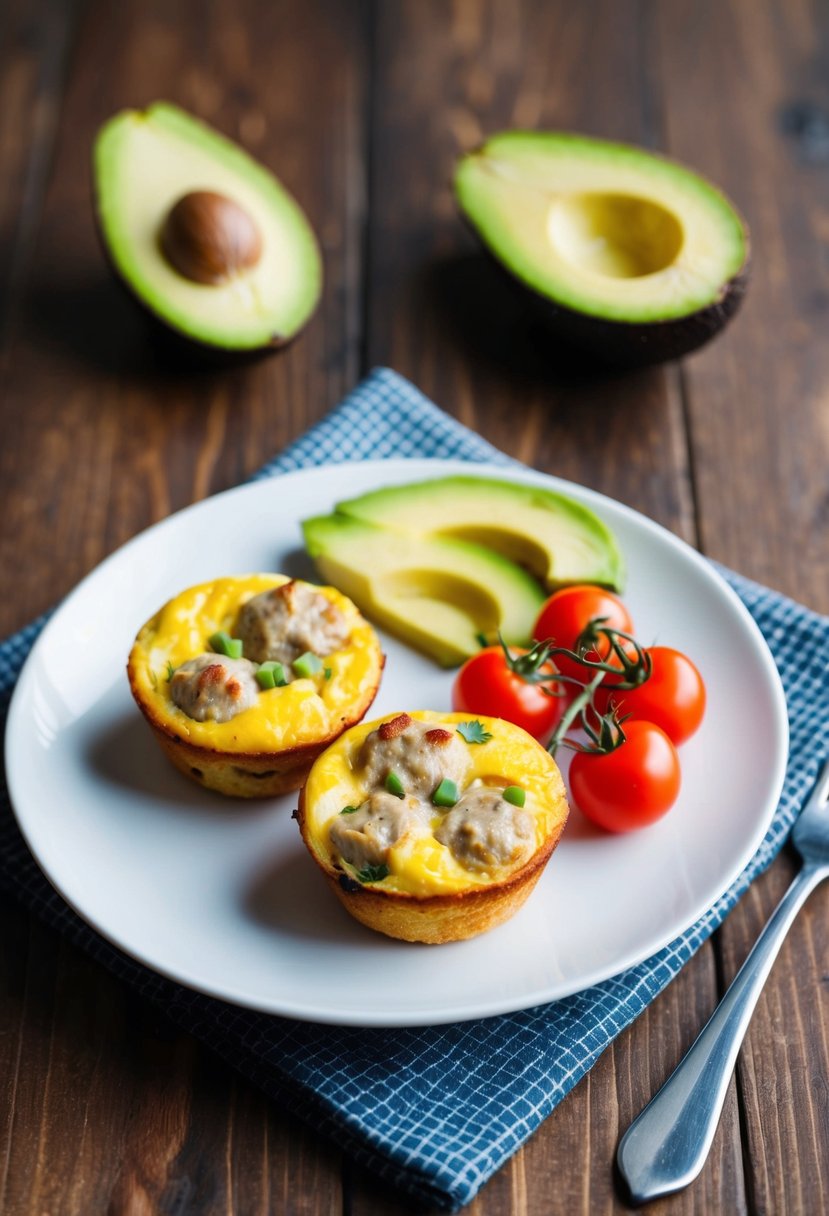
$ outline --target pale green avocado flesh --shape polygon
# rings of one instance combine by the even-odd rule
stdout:
[[[231,141],[172,105],[158,102],[144,111],[126,110],[112,117],[99,132],[94,147],[94,176],[97,215],[103,239],[115,270],[142,303],[171,328],[201,343],[230,349],[249,349],[285,343],[307,322],[318,301],[322,282],[321,259],[314,234],[299,205],[271,173]],[[196,191],[214,192],[232,200],[250,215],[262,238],[262,252],[256,264],[215,285],[195,282],[174,269],[161,250],[160,232],[171,209],[183,196]]]
[[[462,475],[380,489],[336,505],[337,513],[415,535],[452,537],[477,543],[528,569],[549,590],[572,583],[596,583],[621,591],[625,576],[623,555],[611,531],[594,512],[573,499],[540,487],[481,477]]]
[[[630,323],[662,322],[690,316],[717,304],[748,262],[748,234],[743,220],[728,199],[705,179],[681,165],[635,147],[561,133],[513,131],[497,135],[459,160],[454,187],[461,209],[489,250],[519,281],[558,306],[593,317]]]
[[[336,514],[311,518],[302,524],[306,546],[323,579],[348,595],[368,618],[444,666],[456,666],[480,649],[480,634],[495,636],[499,630],[507,643],[522,644],[529,640],[544,597],[538,582],[517,565],[484,547],[459,540],[401,533],[343,515]]]

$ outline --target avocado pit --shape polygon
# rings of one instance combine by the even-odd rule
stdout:
[[[169,264],[185,278],[203,285],[217,285],[255,267],[261,258],[263,247],[261,232],[248,212],[229,197],[213,191],[192,191],[179,198],[167,215],[161,228],[160,241],[162,251]]]

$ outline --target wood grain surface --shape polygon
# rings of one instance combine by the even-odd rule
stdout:
[[[818,0],[582,0],[217,0],[7,0],[0,15],[0,563],[0,635],[12,631],[55,602],[118,544],[177,508],[237,483],[332,407],[369,367],[384,363],[407,375],[449,412],[522,461],[610,494],[659,521],[707,554],[826,613],[829,604],[829,8]],[[104,971],[7,901],[0,903],[0,1211],[19,1214],[288,1213],[304,1216],[387,1216],[411,1208],[170,1026]],[[753,237],[753,275],[743,311],[721,338],[683,363],[632,373],[609,372],[550,343],[483,257],[458,217],[449,186],[455,158],[490,133],[511,126],[575,130],[636,142],[685,160],[724,187],[746,215]],[[287,351],[265,358],[216,362],[165,339],[112,280],[93,227],[89,156],[95,129],[117,108],[163,98],[179,103],[240,141],[280,175],[305,208],[322,242],[327,282],[318,314]],[[652,1206],[653,1213],[817,1214],[829,1193],[828,892],[818,890],[794,926],[754,1017],[707,1167],[691,1189]],[[694,1039],[795,870],[785,854],[751,890],[717,933],[467,1209],[476,1216],[591,1216],[628,1210],[611,1168],[618,1137]]]

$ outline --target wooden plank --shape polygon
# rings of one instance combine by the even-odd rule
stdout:
[[[56,156],[31,254],[15,286],[15,306],[4,344],[0,385],[0,501],[4,519],[0,556],[8,576],[0,610],[0,632],[7,633],[53,602],[116,545],[170,510],[238,481],[321,415],[355,379],[360,356],[366,4],[343,6],[332,0],[285,0],[278,7],[247,1],[231,6],[132,0],[115,6],[97,1],[86,6],[64,98],[50,93],[49,104],[60,111]],[[277,1211],[296,1180],[303,1190],[280,1209],[305,1214],[341,1211],[340,1156],[272,1111],[254,1090],[241,1084],[187,1040],[159,1030],[154,1014],[101,970],[40,929],[25,944],[26,917],[4,913],[4,943],[17,943],[14,965],[3,972],[0,1057],[10,1103],[0,1131],[0,1168],[4,1211]],[[121,105],[144,105],[160,96],[181,104],[243,142],[278,173],[304,206],[322,241],[327,275],[323,301],[312,323],[287,351],[274,356],[223,365],[206,364],[165,341],[117,286],[104,263],[92,222],[89,176],[90,143],[99,124]],[[14,179],[18,146],[0,142],[0,167]]]
[[[450,8],[427,0],[390,0],[378,9],[373,115],[368,349],[370,362],[386,362],[408,375],[448,411],[524,462],[607,492],[652,516],[693,543],[695,528],[681,386],[676,367],[616,375],[550,346],[461,226],[449,187],[455,158],[493,131],[517,125],[571,129],[653,145],[661,139],[660,101],[648,56],[652,34],[637,3],[495,3],[461,0]],[[650,1097],[656,1082],[679,1057],[697,1021],[688,1012],[712,1007],[718,993],[713,951],[707,946],[677,981],[598,1064],[514,1159],[489,1183],[469,1210],[477,1216],[623,1211],[612,1168],[618,1134]],[[732,1093],[710,1172],[695,1197],[673,1201],[675,1211],[745,1211],[737,1107]],[[394,1200],[363,1179],[355,1185],[353,1216],[393,1212]]]
[[[11,0],[5,5],[0,30],[0,163],[3,167],[3,190],[0,196],[0,334],[4,331],[12,316],[31,251],[32,240],[41,212],[46,177],[51,160],[63,74],[76,17],[77,3],[57,0]]]
[[[19,319],[7,346],[7,371],[0,389],[0,416],[11,439],[0,453],[0,482],[5,521],[0,559],[8,568],[24,545],[29,559],[18,571],[17,594],[0,605],[0,634],[51,604],[110,550],[149,523],[211,492],[237,483],[335,403],[356,377],[359,352],[362,215],[364,4],[344,7],[331,0],[287,0],[278,7],[253,3],[205,8],[197,3],[92,4],[86,17],[61,118],[57,156]],[[239,140],[276,171],[305,207],[323,245],[326,268],[325,298],[311,323],[288,350],[272,356],[213,365],[167,341],[122,292],[105,265],[92,219],[89,173],[90,144],[101,121],[123,105],[143,105],[160,96],[177,102]],[[42,471],[51,477],[49,501],[44,504]]]
[[[483,256],[459,220],[450,186],[455,159],[494,131],[517,125],[570,129],[648,143],[653,137],[651,88],[643,58],[638,3],[493,3],[465,0],[448,8],[440,3],[391,1],[378,9],[371,200],[372,227],[368,342],[369,363],[386,362],[408,375],[452,413],[524,462],[614,495],[694,541],[694,528],[681,405],[674,368],[617,375],[556,348],[529,318],[523,303],[505,288],[500,271]]]
[[[811,104],[817,121],[828,111],[826,38],[829,19],[825,5],[802,2],[782,7],[769,0],[747,0],[729,5],[682,3],[656,7],[668,144],[672,155],[688,160],[729,192],[746,216],[753,239],[753,272],[743,311],[723,337],[686,363],[685,376],[699,505],[702,548],[712,556],[821,610],[829,610],[829,557],[826,540],[829,517],[829,350],[825,341],[829,267],[825,254],[829,219],[829,176],[824,165],[809,159],[803,133],[791,129],[793,108]],[[718,105],[699,106],[699,97],[720,96]],[[704,38],[705,54],[688,54]]]
[[[109,1045],[122,1046],[123,1003],[112,984],[107,995],[96,981],[96,968],[37,925],[29,929],[25,913],[3,901],[4,961],[0,1016],[13,1059],[3,1061],[4,1084],[7,1088],[0,1160],[0,1205],[4,1211],[104,1210],[108,1178],[117,1162],[132,1091],[122,1088],[117,1101],[112,1102],[110,1082],[100,1067]],[[74,1205],[75,1192],[84,1171],[86,1207]]]
[[[782,6],[762,1],[702,6],[684,2],[654,7],[670,152],[695,164],[729,191],[747,216],[753,239],[753,275],[743,313],[721,340],[688,362],[684,372],[702,542],[706,552],[822,611],[829,611],[829,398],[829,351],[825,342],[829,268],[825,255],[829,216],[829,183],[826,147],[812,137],[829,116],[829,11],[810,0]],[[829,1072],[829,1047],[825,1030],[828,892],[814,894],[778,960],[752,1023],[739,1066],[740,1098],[754,1210],[804,1214],[823,1209],[829,1184],[829,1135],[825,1112],[825,1078]],[[719,934],[724,984],[732,978],[795,871],[793,861],[785,856],[757,882]],[[700,106],[699,97],[718,97],[717,105]],[[705,54],[688,53],[704,39]]]
[[[0,1063],[5,1101],[0,1149],[0,1205],[3,1211],[128,1212],[184,1211],[215,1212],[282,1211],[301,1216],[340,1212],[339,1156],[315,1137],[269,1107],[268,1101],[173,1027],[109,974],[40,927],[28,928],[25,913],[3,901],[3,965],[0,992]]]

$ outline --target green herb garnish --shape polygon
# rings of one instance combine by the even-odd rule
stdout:
[[[352,814],[357,812],[358,809],[359,808],[349,804],[342,808],[339,814],[347,815]]]
[[[464,739],[469,744],[482,744],[487,742],[493,738],[492,734],[486,730],[482,723],[476,719],[472,721],[458,724],[457,731]]]
[[[166,679],[169,684],[175,672],[175,668],[173,667],[172,662],[168,659],[166,669]]]
[[[401,799],[405,797],[405,788],[398,774],[391,770],[386,777],[385,782],[385,787],[388,792]]]
[[[236,638],[232,638],[225,630],[219,630],[210,636],[208,640],[210,646],[214,652],[218,653],[230,658],[237,659],[242,657],[243,647],[242,639]]]
[[[312,677],[317,675],[323,670],[323,664],[321,658],[312,652],[308,651],[301,655],[293,661],[292,666],[297,675],[301,677]]]
[[[256,679],[260,687],[264,690],[287,686],[288,681],[283,664],[275,661],[267,661],[262,663],[255,674]]]
[[[381,881],[388,876],[390,872],[389,868],[386,864],[382,863],[377,865],[369,864],[359,871],[356,872],[356,876],[359,881],[364,884],[372,883]]]
[[[325,667],[324,672],[324,678],[329,681],[332,677],[333,671],[331,667]]]
[[[457,785],[453,780],[443,778],[432,795],[432,801],[434,805],[442,807],[452,807],[459,801],[459,795]]]
[[[517,807],[524,807],[526,798],[526,793],[523,788],[516,786],[508,786],[503,791],[502,796],[505,801]]]

